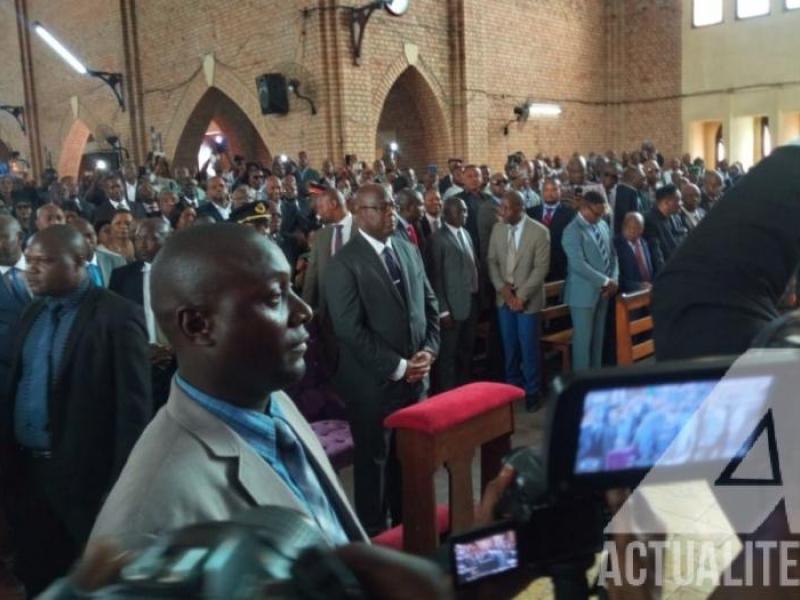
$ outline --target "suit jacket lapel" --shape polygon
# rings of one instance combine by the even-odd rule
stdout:
[[[362,245],[360,252],[364,255],[368,265],[376,274],[377,278],[381,280],[388,289],[390,294],[405,308],[405,303],[397,289],[391,280],[382,258],[378,256],[373,248],[367,240],[363,236],[359,234],[355,240],[351,240],[358,244]]]

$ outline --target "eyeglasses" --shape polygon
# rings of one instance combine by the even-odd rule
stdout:
[[[357,207],[360,209],[365,209],[374,210],[380,212],[392,212],[395,208],[395,203],[384,203],[386,204],[373,205],[364,205]]]

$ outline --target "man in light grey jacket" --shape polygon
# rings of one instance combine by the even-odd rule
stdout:
[[[539,327],[537,314],[545,305],[544,281],[549,269],[550,259],[550,235],[547,228],[525,215],[522,195],[513,189],[503,195],[500,211],[504,222],[494,225],[488,251],[488,266],[490,279],[496,291],[496,302],[505,358],[506,382],[524,387],[526,395],[526,409],[535,410],[541,402],[539,363]]]

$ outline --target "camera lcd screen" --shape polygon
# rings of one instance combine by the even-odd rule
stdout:
[[[574,474],[581,475],[637,469],[648,469],[657,463],[661,465],[682,465],[735,458],[741,449],[741,432],[751,430],[760,413],[772,380],[769,376],[754,376],[723,380],[702,380],[598,389],[587,392],[584,400],[574,465]],[[703,405],[713,392],[714,401]]]
[[[464,539],[452,539],[452,555],[456,580],[459,585],[473,582],[518,568],[519,563],[516,531],[512,528],[501,531],[495,530],[480,538]]]

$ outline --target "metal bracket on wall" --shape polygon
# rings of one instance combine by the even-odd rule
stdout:
[[[329,7],[314,7],[306,8],[301,11],[304,17],[307,18],[314,12],[318,12],[328,10],[340,10],[348,12],[348,22],[350,31],[351,47],[353,58],[353,63],[356,67],[361,65],[361,50],[367,23],[372,15],[376,10],[386,8],[387,4],[387,0],[375,0],[361,7],[349,6],[341,6],[337,5]]]
[[[116,73],[91,70],[90,69],[86,72],[91,76],[100,79],[109,86],[117,99],[122,112],[126,110],[123,95],[122,85],[123,81],[123,75],[120,73]]]
[[[26,132],[26,128],[24,116],[24,107],[20,106],[4,105],[0,105],[0,110],[8,113],[15,118],[24,135]]]

